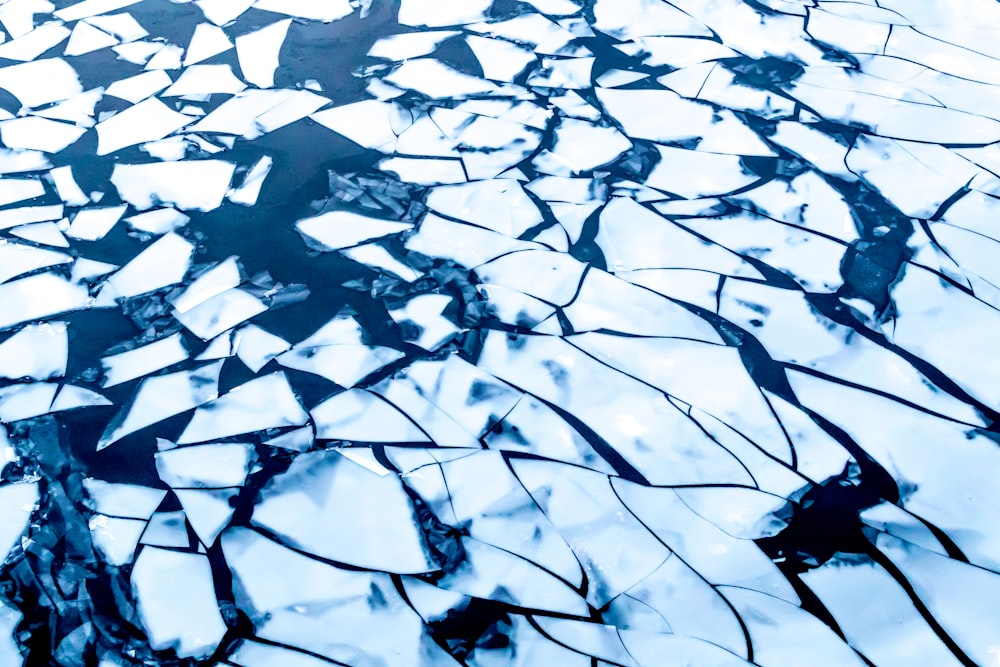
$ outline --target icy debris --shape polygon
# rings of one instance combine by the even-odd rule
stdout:
[[[127,206],[122,205],[117,207],[85,208],[78,212],[73,218],[69,227],[66,231],[66,235],[72,238],[90,241],[100,240],[109,233],[125,213]]]
[[[103,387],[114,386],[152,373],[187,359],[189,355],[178,333],[137,348],[104,357],[101,361],[104,369]]]
[[[317,245],[318,249],[329,251],[350,247],[366,241],[412,229],[412,224],[372,218],[347,211],[332,211],[298,221],[295,226],[298,231]]]

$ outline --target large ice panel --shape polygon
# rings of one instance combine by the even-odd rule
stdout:
[[[210,563],[204,555],[174,551],[155,547],[145,547],[139,555],[132,572],[132,588],[137,599],[139,613],[152,647],[157,650],[173,649],[179,657],[205,658],[212,654],[222,639],[226,629],[216,596]]]

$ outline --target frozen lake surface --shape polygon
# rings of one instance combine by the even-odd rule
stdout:
[[[106,667],[224,665],[235,667],[597,666],[814,667],[1000,666],[1000,3],[990,0],[160,0],[0,0],[0,555],[0,666]]]

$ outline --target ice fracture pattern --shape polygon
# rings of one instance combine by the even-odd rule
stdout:
[[[43,666],[415,667],[425,665],[605,667],[829,667],[1000,666],[1000,3],[983,0],[2,0],[0,21],[0,554],[0,665]]]

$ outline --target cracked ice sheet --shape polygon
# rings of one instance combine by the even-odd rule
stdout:
[[[383,23],[377,2],[200,0],[189,8],[148,0],[127,15],[128,0],[88,0],[57,10],[44,0],[12,0],[0,8],[8,56],[36,60],[0,68],[4,93],[2,170],[0,225],[14,250],[0,294],[2,414],[18,422],[0,430],[3,480],[46,478],[28,542],[11,541],[20,584],[43,605],[22,608],[26,628],[53,627],[52,641],[20,632],[23,651],[91,654],[93,617],[74,599],[58,599],[81,576],[102,585],[133,561],[139,616],[124,601],[120,615],[148,635],[95,644],[101,667],[118,667],[123,654],[153,664],[170,652],[205,658],[228,633],[217,659],[247,667],[276,664],[649,664],[760,665],[859,664],[848,644],[876,664],[909,664],[915,649],[940,664],[989,663],[993,617],[975,593],[996,583],[969,575],[997,569],[995,530],[992,308],[1000,305],[993,222],[1000,182],[996,145],[995,6],[978,1],[959,12],[939,4],[871,3],[597,1],[585,8],[564,0],[512,3],[403,1]],[[95,502],[79,520],[67,511],[83,492],[97,497],[96,469],[137,484],[176,486],[135,504]],[[313,68],[309,48],[334,44],[341,68],[362,80],[356,94]],[[149,586],[174,559],[191,597]],[[126,123],[142,111],[194,127],[179,138],[165,122]],[[70,34],[66,60],[40,52]],[[907,621],[877,629],[883,617]]]

